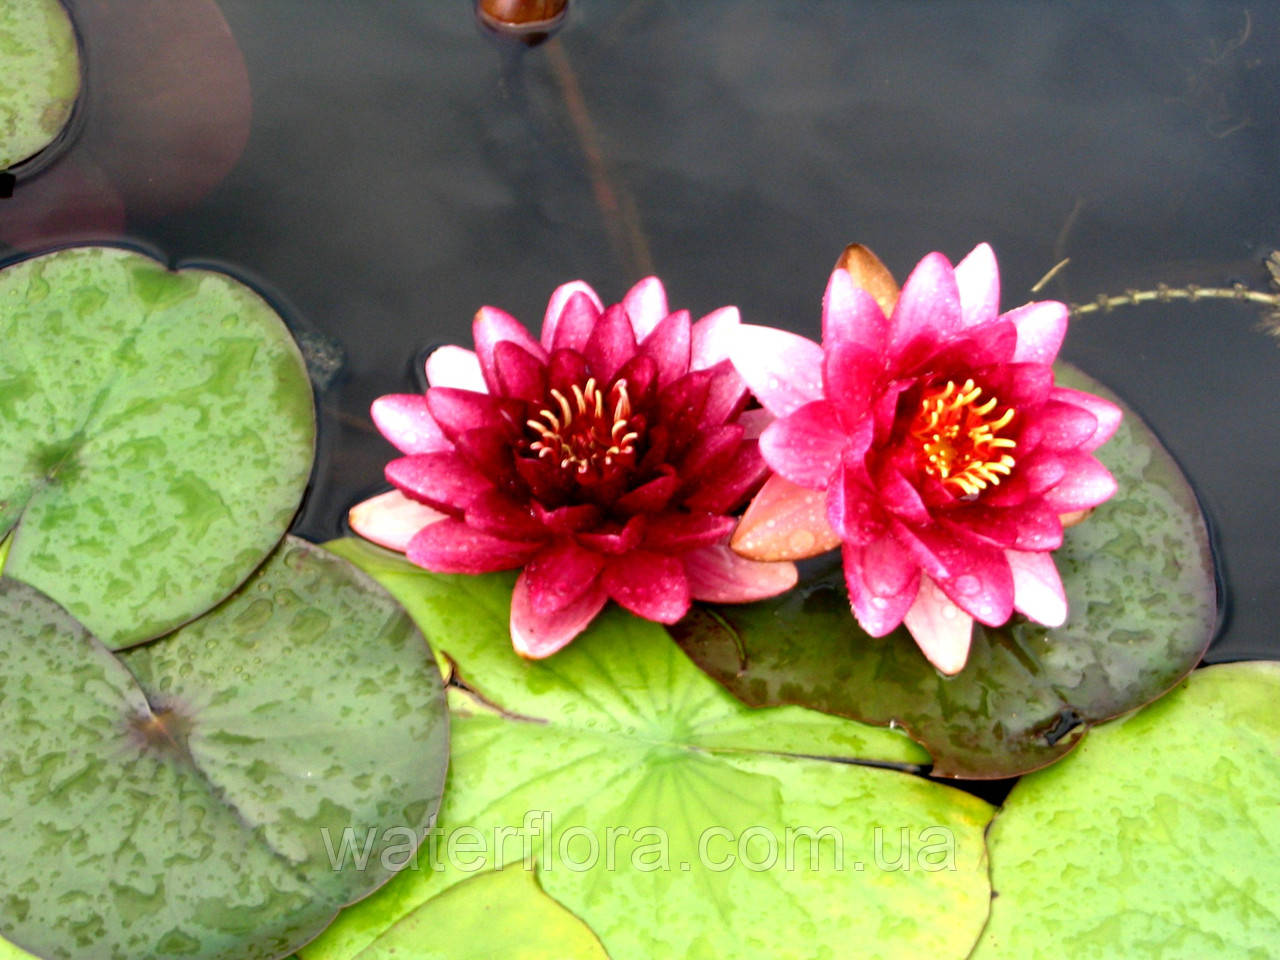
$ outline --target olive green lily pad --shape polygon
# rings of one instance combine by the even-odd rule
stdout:
[[[329,546],[372,573],[406,605],[438,649],[456,664],[451,698],[453,740],[450,781],[439,824],[420,861],[373,898],[347,911],[301,955],[307,960],[351,960],[424,903],[480,870],[537,868],[543,890],[590,926],[614,960],[844,956],[962,958],[982,925],[988,886],[982,833],[991,809],[979,799],[905,772],[857,764],[858,760],[909,765],[927,758],[905,735],[798,708],[753,710],[743,706],[693,666],[661,627],[612,608],[569,647],[546,661],[522,661],[511,649],[508,624],[512,576],[448,577],[429,574],[374,546],[347,540]],[[426,929],[402,954],[415,957],[434,942]]]
[[[256,960],[286,956],[324,927],[340,907],[370,893],[401,865],[398,848],[420,833],[437,809],[446,766],[447,724],[442,683],[422,634],[387,592],[338,557],[291,537],[239,591],[203,618],[119,660],[60,608],[27,584],[0,578],[0,877],[0,937],[46,960],[122,957],[184,957],[193,960]],[[333,867],[345,841],[368,854],[361,866]]]
[[[1096,729],[1076,753],[1058,765],[1025,778],[1014,789],[991,828],[989,841],[995,898],[989,923],[973,955],[974,960],[1113,957],[1201,960],[1258,960],[1274,956],[1280,940],[1280,663],[1234,663],[1194,672],[1182,688],[1125,720]]]
[[[1196,665],[1211,639],[1217,620],[1216,582],[1206,526],[1194,494],[1175,462],[1136,413],[1127,407],[1119,432],[1096,454],[1115,474],[1120,492],[1067,532],[1064,546],[1054,554],[1068,598],[1070,617],[1062,628],[1050,629],[1017,616],[1002,628],[975,626],[969,662],[958,676],[944,677],[927,662],[904,628],[876,640],[861,630],[850,613],[839,555],[825,557],[804,573],[798,590],[758,604],[697,609],[672,631],[696,663],[750,705],[799,704],[868,722],[901,725],[933,754],[935,775],[976,778],[1009,777],[1046,765],[1072,748],[1089,726],[1158,698]],[[1057,382],[1119,400],[1076,369],[1059,367]]]
[[[357,960],[494,960],[566,960],[610,960],[599,940],[583,922],[541,890],[534,871],[516,867],[484,873],[454,885],[395,924],[358,955]]]
[[[0,535],[14,533],[5,573],[39,588],[66,608],[109,646],[117,649],[160,635],[211,608],[245,579],[279,541],[297,508],[311,470],[315,425],[311,388],[301,356],[286,327],[271,307],[245,285],[207,269],[171,272],[147,256],[119,249],[84,246],[25,260],[0,271]]]
[[[73,29],[68,13],[59,0],[6,0],[0,7],[0,171],[32,156],[49,145],[68,122],[80,88],[80,61]]]

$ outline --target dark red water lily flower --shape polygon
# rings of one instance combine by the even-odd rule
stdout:
[[[938,252],[923,258],[901,290],[871,251],[851,246],[831,277],[824,300],[822,345],[772,328],[743,326],[733,349],[733,361],[761,402],[777,419],[760,436],[762,454],[776,473],[748,510],[732,544],[745,556],[761,560],[802,558],[841,545],[852,609],[863,630],[880,637],[904,623],[930,661],[945,674],[959,672],[967,659],[973,620],[994,626],[1005,623],[1016,610],[1045,625],[1061,625],[1067,616],[1065,595],[1050,552],[1062,544],[1064,516],[1072,519],[1113,495],[1115,480],[1092,454],[1118,427],[1121,411],[1103,398],[1055,385],[1052,365],[1066,332],[1068,311],[1060,302],[1035,302],[998,315],[999,285],[995,255],[984,243],[954,267]]]
[[[759,412],[745,415],[747,388],[726,357],[740,323],[736,308],[723,308],[692,324],[688,311],[669,313],[664,288],[655,277],[637,283],[620,303],[605,309],[593,289],[578,280],[553,292],[539,341],[510,315],[488,306],[474,319],[475,352],[450,346],[433,352],[427,363],[428,389],[425,395],[390,395],[376,401],[371,412],[381,432],[406,455],[388,464],[385,476],[398,489],[359,506],[350,515],[353,528],[368,539],[405,552],[410,561],[434,572],[475,574],[522,567],[513,593],[510,626],[514,648],[525,657],[543,657],[557,651],[585,628],[610,598],[640,617],[668,624],[684,616],[692,599],[734,603],[776,595],[797,582],[794,565],[745,560],[726,546],[739,510],[759,488],[769,472],[757,448]]]

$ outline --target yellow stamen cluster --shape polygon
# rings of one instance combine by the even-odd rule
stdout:
[[[1007,451],[1016,448],[1016,441],[997,435],[1014,419],[1015,411],[1010,407],[995,419],[988,419],[999,404],[993,396],[978,404],[983,391],[968,379],[958,388],[953,380],[926,393],[911,428],[911,436],[920,443],[923,469],[963,496],[975,496],[988,487],[999,485],[1001,478],[1009,475],[1016,461]]]
[[[570,397],[554,387],[549,393],[557,406],[541,409],[536,418],[525,423],[539,437],[528,448],[540,458],[554,460],[562,469],[573,469],[584,476],[594,467],[610,467],[617,460],[633,453],[638,433],[631,429],[631,404],[625,380],[619,380],[610,391],[612,418],[606,420],[606,397],[594,378],[589,378],[583,386],[573,385]]]

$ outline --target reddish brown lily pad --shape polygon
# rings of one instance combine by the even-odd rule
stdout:
[[[704,670],[750,706],[797,704],[868,722],[901,726],[933,754],[935,775],[974,778],[1011,777],[1045,765],[1069,751],[1089,726],[1155,700],[1185,676],[1201,658],[1217,622],[1217,589],[1207,529],[1193,490],[1151,430],[1127,406],[1121,430],[1097,454],[1119,480],[1120,492],[1067,534],[1065,544],[1055,555],[1071,609],[1066,625],[1052,630],[1018,616],[998,630],[976,625],[968,665],[955,677],[944,677],[927,662],[904,628],[878,640],[863,633],[851,615],[838,554],[815,561],[797,590],[770,601],[744,606],[702,607],[672,629],[684,649]],[[1059,383],[1117,399],[1081,372],[1063,366],[1058,372]]]

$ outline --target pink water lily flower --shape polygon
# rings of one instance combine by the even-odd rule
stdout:
[[[993,626],[1005,623],[1015,610],[1045,625],[1060,626],[1068,615],[1064,591],[1050,552],[1063,543],[1063,518],[1075,519],[1115,493],[1115,480],[1091,454],[1116,431],[1122,414],[1114,404],[1096,396],[1055,385],[1052,365],[1066,332],[1068,312],[1061,302],[1034,302],[1000,315],[998,270],[991,248],[983,243],[955,267],[939,252],[923,258],[899,293],[891,275],[866,247],[849,247],[830,279],[823,305],[822,345],[772,328],[743,326],[731,354],[735,364],[766,409],[778,418],[760,436],[761,451],[775,473],[748,510],[732,544],[742,555],[759,560],[800,559],[840,545],[853,614],[869,635],[882,637],[904,623],[929,661],[945,674],[956,674],[966,663],[974,620]]]
[[[474,318],[475,351],[446,346],[429,355],[426,395],[384,395],[371,410],[380,431],[406,455],[387,464],[386,477],[397,489],[360,505],[350,515],[355,532],[407,555],[408,560],[433,572],[475,574],[522,567],[512,597],[510,632],[516,650],[525,657],[548,657],[583,630],[611,598],[640,617],[669,624],[684,616],[692,600],[745,602],[784,592],[797,582],[794,564],[745,560],[726,546],[740,510],[769,474],[758,449],[759,411],[746,415],[747,388],[728,360],[728,347],[741,325],[736,308],[723,308],[692,324],[688,311],[669,312],[662,283],[648,277],[607,310],[592,288],[579,280],[556,289],[550,300],[539,340],[503,311],[484,306]]]

